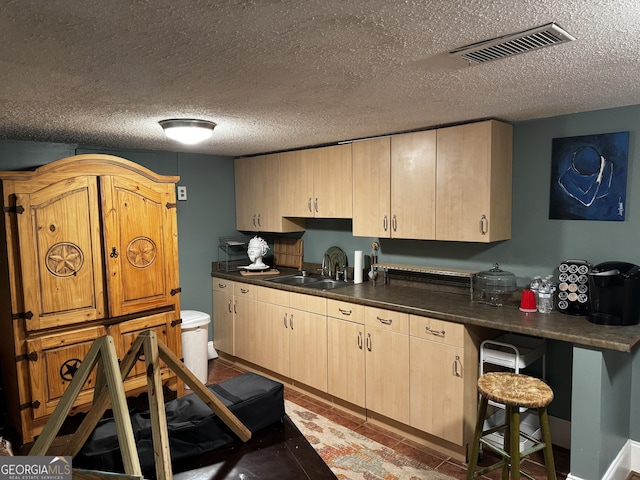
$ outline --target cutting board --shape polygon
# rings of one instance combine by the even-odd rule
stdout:
[[[303,239],[277,238],[274,241],[274,262],[275,266],[295,268],[302,271],[303,259]]]
[[[244,276],[255,276],[272,275],[281,273],[277,270],[278,269],[271,268],[273,269],[258,271],[250,271],[242,270],[241,269],[240,274]]]

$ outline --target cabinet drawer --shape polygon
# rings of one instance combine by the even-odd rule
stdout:
[[[213,291],[218,291],[227,293],[232,295],[234,291],[234,282],[220,278],[216,278],[214,277],[212,281],[213,285]]]
[[[410,315],[410,335],[416,337],[422,338],[444,344],[460,347],[464,347],[464,337],[465,329],[464,325],[420,316]]]
[[[390,331],[403,334],[409,334],[409,314],[387,310],[368,307],[365,310],[365,324],[370,327],[383,328]]]
[[[289,304],[291,308],[314,313],[319,314],[323,316],[327,316],[327,302],[326,298],[309,295],[293,293],[290,293]]]
[[[327,299],[327,315],[330,317],[348,320],[357,323],[364,324],[364,313],[365,307],[361,305],[329,299]]]
[[[254,285],[236,282],[232,282],[233,284],[233,292],[236,297],[257,298],[257,291],[262,288]]]

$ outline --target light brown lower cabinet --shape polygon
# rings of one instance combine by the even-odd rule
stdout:
[[[363,408],[365,407],[365,395],[366,391],[365,378],[365,341],[364,306],[333,300],[327,300],[328,356],[328,393],[336,397]]]
[[[328,343],[327,330],[326,299],[322,297],[291,293],[290,298],[289,323],[289,372],[292,379],[314,388],[323,392],[327,392],[327,353]]]
[[[213,278],[213,319],[213,340],[216,351],[222,352],[234,356],[234,282],[222,279]]]
[[[366,408],[385,416],[406,424],[409,422],[409,315],[387,310],[365,307],[366,389]]]
[[[257,363],[257,356],[260,352],[258,347],[257,336],[257,292],[260,287],[253,285],[236,282],[233,287],[234,291],[232,310],[233,312],[233,330],[233,340],[232,342],[234,354],[240,357],[245,358],[249,361]]]
[[[471,438],[477,405],[478,346],[483,337],[472,327],[430,318],[346,302],[262,287],[254,287],[255,300],[253,330],[248,330],[251,340],[241,338],[244,334],[236,314],[234,331],[237,356],[268,370],[324,392],[346,402],[417,429],[457,447],[461,453]],[[239,351],[238,346],[245,342],[252,344],[251,353]]]

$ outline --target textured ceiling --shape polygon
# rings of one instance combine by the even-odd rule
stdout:
[[[486,118],[516,121],[640,103],[640,4],[635,0],[403,0],[234,0],[229,1],[171,0],[0,0],[0,138],[85,144],[108,147],[197,152],[235,156],[291,149]],[[448,55],[449,51],[467,44],[539,26],[554,21],[577,39],[573,42],[475,66]],[[165,139],[157,121],[177,117],[201,118],[218,123],[212,139],[198,146],[184,147]]]

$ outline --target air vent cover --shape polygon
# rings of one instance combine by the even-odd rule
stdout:
[[[450,52],[451,55],[461,56],[470,62],[477,63],[482,63],[524,53],[546,47],[560,44],[575,40],[576,39],[553,22],[545,25],[517,33],[503,36],[465,46]]]

